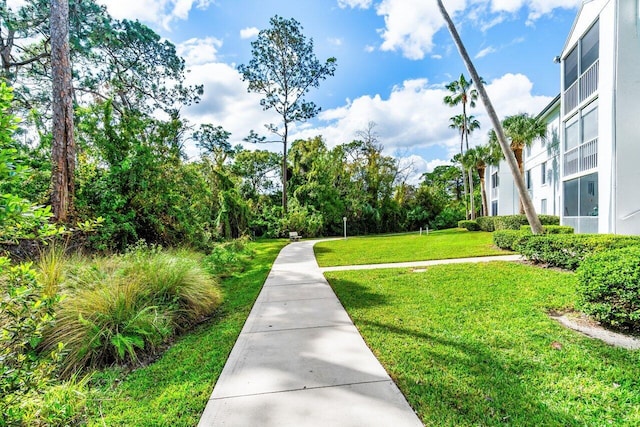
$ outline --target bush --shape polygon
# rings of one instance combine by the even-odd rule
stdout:
[[[512,250],[516,250],[516,246],[524,235],[520,231],[512,230],[496,230],[492,235],[494,244],[498,247],[502,249]]]
[[[235,273],[239,273],[243,271],[248,261],[254,254],[247,249],[248,238],[245,237],[240,239],[218,244],[214,247],[210,254],[206,256],[203,262],[209,272],[221,278],[228,277]]]
[[[574,234],[574,228],[570,226],[548,225],[543,225],[543,230],[544,234]],[[527,225],[523,225],[520,229],[523,233],[528,234],[532,234],[531,230],[531,226]]]
[[[495,226],[494,222],[496,217],[490,216],[484,216],[486,217],[482,217],[476,218],[476,221],[482,231],[491,232],[495,231]]]
[[[473,220],[463,220],[458,222],[458,227],[467,229],[469,231],[478,231],[481,229],[480,228],[477,222]]]
[[[640,247],[635,246],[619,249],[606,251],[588,256],[577,270],[578,284],[578,306],[585,312],[604,324],[619,328],[635,331],[640,331]]]
[[[453,207],[445,207],[429,224],[429,228],[435,230],[439,230],[453,228],[457,227],[457,222],[465,218],[464,210],[457,209]]]
[[[221,301],[221,294],[213,278],[200,267],[198,260],[188,253],[169,253],[153,248],[137,248],[126,255],[109,259],[97,259],[90,263],[80,261],[75,269],[70,269],[61,291],[65,296],[56,311],[56,323],[46,332],[42,348],[48,351],[60,342],[64,342],[66,354],[62,362],[62,375],[69,375],[89,367],[101,367],[116,362],[135,363],[142,356],[155,354],[161,344],[165,343],[172,335],[202,320],[216,309]]]
[[[640,245],[640,236],[634,236],[583,234],[550,234],[548,235],[532,235],[525,241],[521,241],[518,251],[529,260],[538,263],[544,263],[550,266],[574,270],[582,263],[586,256],[606,250]]]
[[[525,225],[529,225],[528,221],[525,215],[519,214],[521,215],[516,215],[496,216],[494,220],[494,226],[495,230],[502,230],[506,229],[511,230],[520,230],[521,226]],[[538,217],[542,225],[559,225],[559,216],[543,215],[539,215]]]
[[[45,331],[54,321],[54,307],[59,298],[47,293],[44,287],[37,279],[37,274],[30,264],[22,264],[9,267],[7,258],[0,258],[0,288],[2,295],[0,302],[0,383],[0,425],[36,425],[61,426],[78,424],[84,413],[86,402],[85,395],[86,381],[72,382],[54,385],[54,375],[63,347],[56,342],[49,353],[38,353],[37,349]]]

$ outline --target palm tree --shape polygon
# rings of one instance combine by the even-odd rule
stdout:
[[[441,0],[437,0],[437,4],[450,33],[469,72],[476,83],[478,94],[484,104],[493,126],[496,132],[497,139],[511,171],[523,205],[528,221],[531,226],[533,234],[541,234],[543,229],[525,185],[523,178],[519,171],[515,156],[511,150],[497,114],[490,100],[482,82],[456,29],[455,26]]]
[[[472,166],[476,168],[480,180],[483,216],[488,216],[488,203],[486,191],[485,172],[487,165],[497,165],[502,157],[499,146],[493,146],[489,145],[480,145],[470,149],[465,155]]]
[[[460,154],[464,159],[464,154],[463,145],[466,140],[466,149],[469,150],[468,139],[469,135],[475,130],[480,129],[480,122],[472,115],[466,116],[464,113],[450,118],[450,128],[459,130],[461,137]],[[470,194],[470,208],[471,212],[470,219],[475,219],[475,213],[473,195],[473,173],[471,168],[465,167],[464,162],[461,162],[463,175],[463,182],[465,194],[465,206],[468,208],[466,201],[467,194]],[[461,76],[461,80],[464,80],[464,76]],[[464,178],[466,174],[468,178]]]
[[[478,93],[476,89],[472,89],[473,84],[473,80],[467,80],[463,74],[461,74],[458,80],[452,82],[445,86],[446,88],[451,94],[444,97],[444,103],[451,107],[462,105],[462,111],[461,120],[464,124],[468,122],[467,107],[467,103],[471,108],[475,107],[478,96]],[[466,142],[466,148],[469,149],[468,144],[468,135],[467,133]],[[461,153],[463,152],[462,141],[461,139]],[[465,135],[464,132],[462,135],[464,140]]]
[[[535,117],[529,115],[525,113],[516,115],[507,117],[503,120],[502,124],[505,133],[510,142],[510,147],[515,157],[520,175],[524,179],[524,172],[523,151],[525,147],[530,147],[534,140],[538,138],[546,139],[547,127],[545,122]],[[490,131],[490,139],[494,144],[497,139],[495,131]],[[524,213],[524,208],[521,196],[520,209],[520,213]]]

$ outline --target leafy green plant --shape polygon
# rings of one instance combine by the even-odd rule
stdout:
[[[227,277],[242,272],[247,265],[254,252],[248,247],[249,239],[246,237],[215,245],[212,251],[204,258],[203,263],[208,270],[213,274],[222,278]]]
[[[39,354],[37,349],[42,340],[45,330],[54,323],[54,308],[58,298],[54,295],[46,295],[43,287],[37,280],[37,274],[30,264],[9,265],[8,259],[0,257],[0,289],[1,293],[0,308],[0,413],[7,414],[10,419],[21,419],[21,412],[18,408],[24,397],[38,390],[44,389],[52,384],[53,374],[59,360],[62,347],[58,342],[52,343],[49,353]]]
[[[606,250],[640,245],[640,237],[636,236],[573,234],[531,235],[519,245],[518,251],[530,261],[547,264],[551,266],[574,270],[582,263],[586,256]]]
[[[524,225],[528,225],[528,221],[525,215],[507,215],[505,216],[498,216],[494,217],[494,226],[495,230],[520,230],[520,227]],[[559,225],[559,217],[550,215],[538,215],[539,218],[542,225]]]
[[[463,220],[458,222],[458,228],[464,228],[468,230],[469,231],[480,231],[480,227],[478,223],[474,220]]]
[[[500,229],[502,230],[497,230],[492,233],[493,241],[496,246],[502,249],[512,250],[516,250],[516,248],[523,236],[523,232],[519,231],[507,229]]]
[[[495,218],[497,217],[491,216],[483,216],[485,217],[480,217],[476,218],[476,222],[477,222],[479,226],[481,231],[491,232],[495,231]]]
[[[640,331],[640,246],[630,247],[612,250],[606,250],[586,257],[576,272],[578,279],[578,306],[585,312],[604,324],[620,328],[636,331]]]
[[[544,234],[574,234],[574,228],[570,226],[550,225],[543,225],[543,230]],[[530,225],[524,225],[520,227],[520,231],[526,234],[532,234]]]

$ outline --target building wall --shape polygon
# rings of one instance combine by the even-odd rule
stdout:
[[[613,88],[615,99],[614,109],[615,113],[615,142],[614,149],[615,155],[613,165],[616,171],[613,186],[617,195],[613,211],[615,222],[613,232],[620,234],[640,234],[640,122],[640,96],[640,42],[638,24],[640,16],[640,2],[618,0],[618,8],[617,44],[615,48],[617,63]]]
[[[559,215],[560,211],[560,172],[559,155],[560,133],[560,102],[546,112],[545,116],[541,118],[547,122],[547,139],[535,141],[529,149],[525,149],[525,171],[529,171],[531,179],[530,190],[530,195],[535,208],[538,214]],[[544,183],[542,177],[544,168],[545,174]]]

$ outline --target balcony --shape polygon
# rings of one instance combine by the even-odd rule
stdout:
[[[579,104],[589,98],[592,94],[596,92],[598,88],[599,72],[599,60],[597,60],[580,76],[578,80],[565,90],[563,97],[564,113],[566,115],[578,107]]]
[[[563,176],[567,176],[586,171],[597,168],[598,146],[598,138],[596,138],[568,151],[564,155],[564,161]]]

